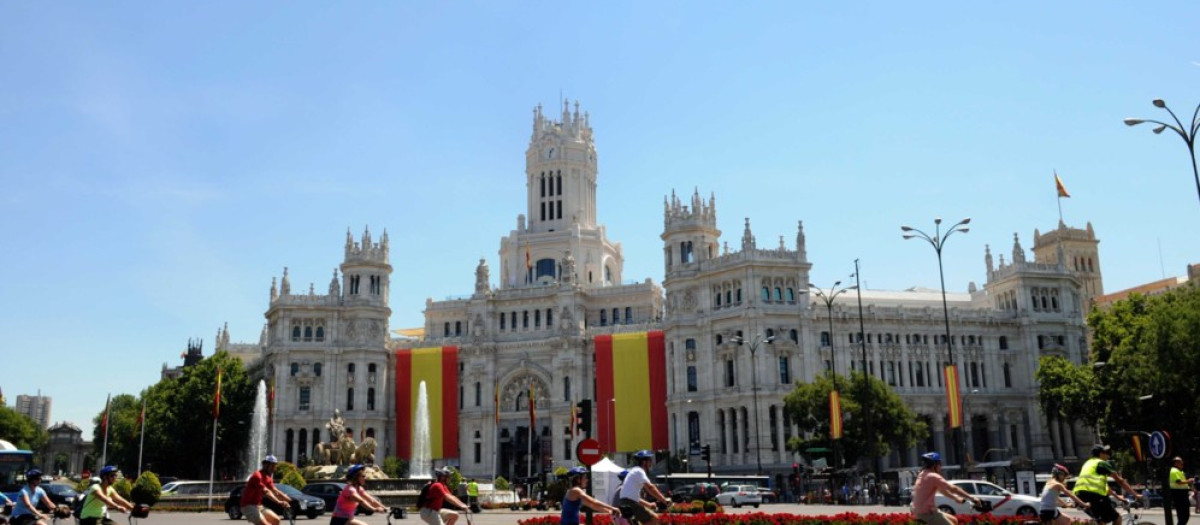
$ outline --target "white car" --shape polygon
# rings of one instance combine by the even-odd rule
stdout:
[[[1038,518],[1039,498],[1012,493],[990,482],[974,480],[949,480],[949,482],[983,501],[989,502],[993,505],[992,516],[1018,516],[1029,519]],[[978,513],[972,508],[969,500],[963,503],[959,503],[952,499],[939,493],[935,498],[935,504],[939,510],[951,514],[973,514]]]
[[[757,486],[753,485],[727,485],[716,498],[718,504],[724,506],[730,506],[737,508],[743,505],[750,505],[758,509],[762,502],[762,497]]]

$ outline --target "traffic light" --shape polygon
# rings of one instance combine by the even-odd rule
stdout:
[[[577,415],[576,428],[581,431],[586,435],[590,437],[591,429],[591,399],[586,399],[577,403]]]
[[[701,452],[701,459],[707,462],[711,462],[711,445],[706,444],[702,447]]]

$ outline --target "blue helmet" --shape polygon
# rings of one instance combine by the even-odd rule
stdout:
[[[115,466],[107,465],[102,468],[99,472],[99,477],[104,477],[110,474],[115,474],[119,471]]]
[[[589,470],[585,467],[580,466],[576,466],[569,469],[567,473],[568,477],[575,477],[587,474]]]
[[[622,470],[618,475],[619,480],[624,481],[627,476],[628,476],[629,472],[628,470]]]
[[[357,464],[350,466],[347,470],[346,475],[346,479],[351,480],[355,478],[365,467],[363,464]]]
[[[267,455],[263,460],[264,465],[265,464],[270,463],[270,464],[274,464],[278,463],[278,459],[273,455]]]
[[[634,454],[634,457],[638,460],[643,460],[647,459],[654,460],[654,454],[652,451],[643,449],[639,451]]]
[[[41,471],[35,468],[36,469],[31,469],[26,472],[25,476],[27,480],[39,480],[44,475]]]
[[[922,461],[925,466],[930,466],[941,463],[942,461],[940,454],[937,452],[929,452],[922,455],[921,458]]]

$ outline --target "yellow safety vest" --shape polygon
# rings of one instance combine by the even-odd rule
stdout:
[[[1099,458],[1092,458],[1085,462],[1076,481],[1074,488],[1074,492],[1090,492],[1102,495],[1108,494],[1107,475],[1102,475],[1097,472],[1097,466],[1103,461]]]

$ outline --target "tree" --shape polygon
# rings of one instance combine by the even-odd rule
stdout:
[[[144,468],[184,478],[207,479],[210,472],[210,454],[213,444],[213,404],[218,366],[222,372],[220,415],[217,426],[216,479],[240,477],[258,465],[242,465],[249,434],[249,422],[254,393],[249,377],[241,361],[225,352],[219,352],[185,369],[179,378],[163,380],[143,391],[139,397],[120,395],[114,397],[110,407],[109,463],[118,465],[124,472],[136,472],[141,429],[136,424],[144,399],[146,408],[145,423]],[[94,440],[97,458],[104,443],[99,423],[104,414],[102,409],[96,420],[97,436]]]
[[[1087,319],[1093,334],[1092,361],[1106,363],[1095,371],[1101,398],[1108,404],[1101,426],[1105,436],[1112,436],[1115,445],[1129,442],[1114,440],[1124,431],[1166,430],[1170,433],[1174,453],[1196,461],[1200,458],[1200,405],[1195,402],[1200,396],[1200,344],[1200,286],[1184,286],[1153,298],[1134,294],[1105,308],[1094,308]]]
[[[860,458],[888,455],[893,444],[907,449],[928,436],[928,428],[892,389],[875,377],[854,373],[850,380],[837,375],[843,416],[843,436],[838,445],[846,464],[856,463]],[[810,448],[828,446],[830,433],[829,395],[833,388],[833,379],[826,375],[816,377],[812,383],[799,384],[785,398],[785,409],[793,422],[797,423],[804,436],[794,437],[788,445],[791,450],[802,452]],[[866,415],[864,411],[864,400],[870,409],[873,432],[869,437],[866,432]]]
[[[1049,418],[1061,418],[1080,421],[1093,429],[1099,428],[1099,422],[1104,416],[1105,407],[1102,402],[1101,387],[1091,364],[1076,365],[1061,356],[1042,356],[1035,377],[1039,385],[1038,400],[1044,414]]]
[[[159,499],[161,495],[161,484],[157,476],[153,472],[147,471],[142,473],[133,484],[130,495],[132,503],[139,504],[154,505]]]
[[[0,438],[10,442],[19,449],[32,451],[36,453],[42,451],[48,441],[48,434],[46,430],[42,429],[38,423],[29,417],[10,408],[0,405]]]

